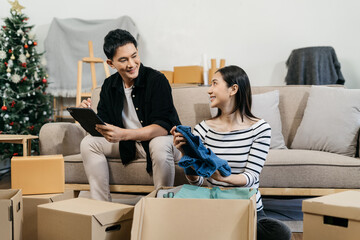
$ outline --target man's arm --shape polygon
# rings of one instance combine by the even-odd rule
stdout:
[[[100,132],[105,138],[107,141],[115,143],[115,142],[131,140],[140,141],[148,141],[154,138],[159,136],[163,136],[167,135],[167,130],[160,126],[156,124],[152,124],[142,128],[136,129],[126,129],[115,126],[110,124],[105,124],[107,125],[96,125],[96,130]]]

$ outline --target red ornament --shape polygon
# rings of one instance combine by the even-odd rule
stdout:
[[[6,63],[5,61],[4,63],[7,68],[8,64],[7,61]]]
[[[27,49],[28,47],[27,43],[26,45],[25,43],[24,48]]]
[[[14,153],[13,156],[18,156],[20,154],[18,153]]]
[[[13,100],[11,104],[12,109],[15,105],[15,101]]]
[[[37,42],[34,42],[33,45],[36,46],[37,46]]]
[[[22,82],[26,81],[27,77],[26,76],[20,81]]]
[[[43,78],[42,81],[45,85],[47,83],[47,79]]]
[[[6,26],[2,26],[3,29],[6,29]]]
[[[4,104],[1,108],[2,111],[6,111],[7,109],[7,108]]]
[[[10,53],[12,53],[12,50],[10,49],[7,51]]]
[[[14,125],[14,122],[10,122],[9,125],[12,126]]]
[[[22,67],[26,68],[27,64],[26,66],[26,63],[22,63]]]

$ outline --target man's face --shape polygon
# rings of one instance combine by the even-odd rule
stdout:
[[[108,58],[107,62],[112,68],[116,69],[121,76],[125,81],[131,81],[137,77],[139,72],[140,62],[140,57],[139,57],[137,48],[132,43],[128,43],[128,44],[118,47],[112,60]]]

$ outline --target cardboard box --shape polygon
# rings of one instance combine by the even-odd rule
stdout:
[[[169,83],[173,83],[173,73],[174,75],[173,71],[159,71],[164,74],[167,79],[168,79]]]
[[[352,240],[359,239],[360,233],[360,192],[356,191],[345,191],[316,198],[304,200],[302,206],[302,210],[304,214],[303,223],[303,240],[317,240],[321,239],[332,240],[338,239],[345,240]]]
[[[199,83],[199,84],[204,82],[203,79],[203,67],[201,66],[177,66],[179,67],[174,67],[173,82],[174,83]]]
[[[130,239],[130,235],[134,208],[133,206],[83,198],[77,198],[41,205],[38,206],[38,239],[41,240],[97,240],[108,240],[119,239],[123,240]]]
[[[22,229],[23,211],[22,194],[21,190],[13,189],[9,190],[0,190],[0,240],[22,240]]]
[[[173,240],[196,239],[217,240],[221,239],[232,240],[256,239],[256,197],[254,194],[249,200],[217,199],[185,199],[163,198],[156,198],[157,189],[140,200],[135,207],[132,231],[131,232],[131,240],[147,240],[151,239],[162,240]]]
[[[64,160],[62,155],[43,155],[41,156],[33,156],[13,157],[11,160],[11,183],[13,189],[22,189],[22,195],[31,194],[42,194],[59,193],[63,193],[65,188],[64,164]]]
[[[37,209],[38,205],[55,202],[63,200],[70,199],[75,197],[74,190],[67,190],[63,193],[58,194],[36,195],[31,195],[23,196],[23,240],[38,240],[37,225]]]

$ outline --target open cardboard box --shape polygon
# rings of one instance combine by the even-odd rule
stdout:
[[[5,240],[22,240],[22,227],[23,213],[22,194],[21,190],[13,189],[8,190],[0,190],[0,239]]]
[[[67,190],[63,193],[55,194],[29,195],[23,196],[23,240],[38,240],[37,233],[37,209],[38,205],[55,202],[73,198],[76,196],[73,190]]]
[[[163,198],[156,198],[157,189],[147,196],[143,198],[136,204],[134,213],[133,226],[131,232],[131,240],[147,240],[151,239],[162,240],[173,240],[196,239],[217,240],[221,239],[232,240],[241,240],[256,239],[256,197],[254,194],[249,200],[231,199],[185,199]]]
[[[315,198],[304,200],[302,206],[302,210],[304,214],[303,223],[303,240],[317,240],[321,239],[332,240],[338,239],[345,240],[355,240],[360,239],[360,191],[346,191]]]
[[[38,206],[38,239],[41,240],[96,240],[116,240],[121,239],[123,240],[130,239],[130,234],[134,207],[127,205],[95,200],[84,198],[76,198],[52,203],[44,204]]]

